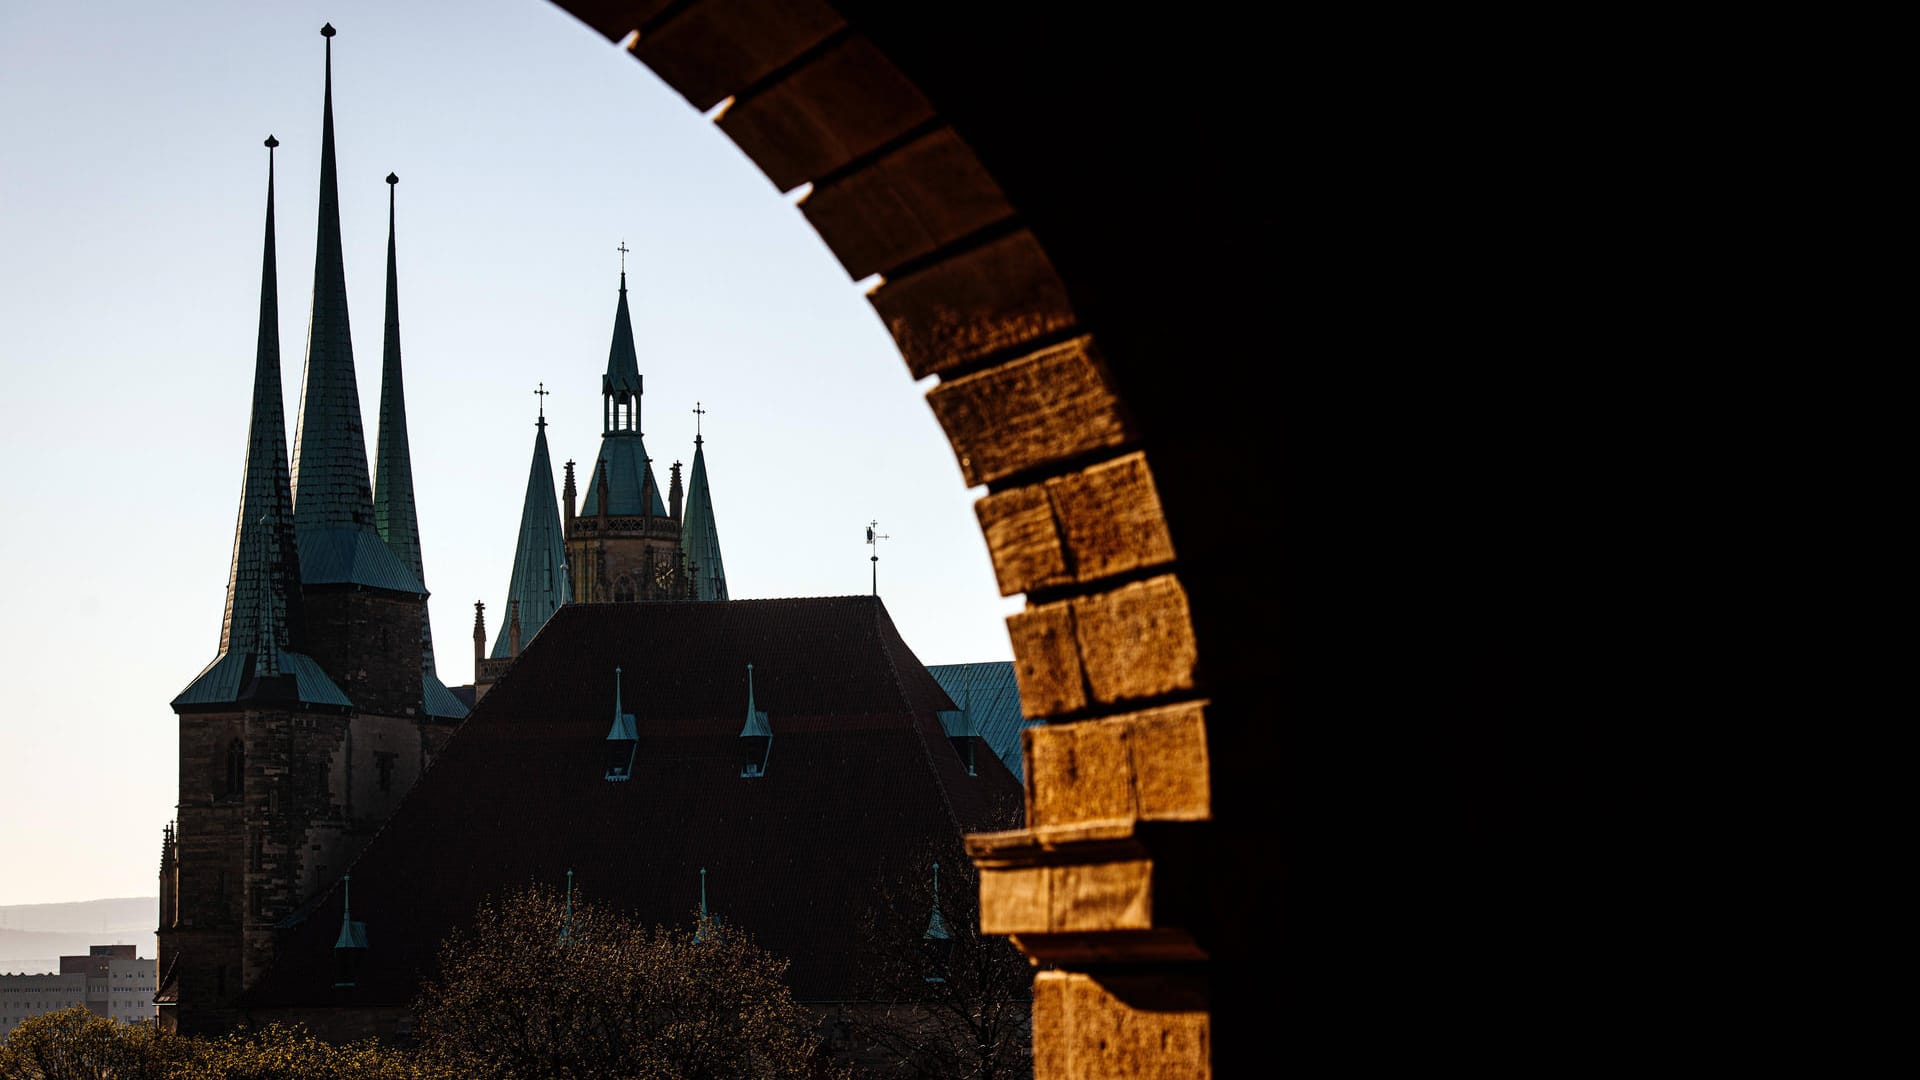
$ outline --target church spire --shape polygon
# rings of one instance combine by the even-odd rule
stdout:
[[[640,428],[640,401],[642,390],[623,268],[608,366],[603,378],[603,440],[594,475],[606,468],[608,514],[667,518],[668,512],[651,470]],[[580,513],[589,516],[602,512],[598,487],[589,487]]]
[[[398,306],[396,230],[397,174],[390,173],[386,179],[390,189],[389,239],[387,257],[383,362],[374,485],[374,522],[382,538],[407,567],[424,581],[407,434]]]
[[[628,303],[624,259],[627,249],[623,241],[619,249],[623,257],[617,310],[607,369],[603,379],[603,432],[640,432],[640,408],[643,384],[637,365],[637,356]]]
[[[517,601],[522,636],[531,638],[559,606],[573,600],[565,562],[564,540],[554,497],[554,482],[547,443],[542,405],[523,505],[508,598],[510,611]],[[508,625],[503,624],[491,655],[497,658],[514,655]],[[544,384],[536,393],[544,397]]]
[[[298,700],[346,707],[349,700],[304,657],[292,655],[301,647],[301,586],[289,478],[279,353],[273,169],[272,151],[279,141],[270,135],[264,142],[269,151],[269,175],[253,393],[245,467],[219,649],[216,659],[175,699],[175,706],[233,703],[260,692],[260,679],[282,675],[283,661],[292,666]]]
[[[342,250],[331,87],[331,41],[336,33],[330,24],[321,29],[327,48],[315,271],[307,353],[292,470],[293,511],[300,536],[303,581],[307,584],[349,583],[404,592],[425,593],[418,576],[382,542],[376,527],[352,349]]]
[[[390,193],[382,378],[375,462],[373,507],[375,529],[388,548],[425,588],[407,429],[397,293],[397,257],[396,232],[397,174],[390,172],[386,179]],[[468,712],[437,677],[430,617],[422,617],[422,701],[429,716],[462,717]]]
[[[694,600],[728,600],[724,568],[704,458],[703,435],[697,431],[695,452],[691,466],[682,536],[684,558],[693,576],[691,595]],[[706,412],[697,402],[695,411],[697,422]]]

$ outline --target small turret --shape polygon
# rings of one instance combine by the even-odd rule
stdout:
[[[520,602],[516,599],[509,601],[509,618],[507,630],[509,642],[509,656],[516,657],[520,654],[522,642],[522,628],[520,618]]]
[[[669,502],[669,514],[672,520],[677,522],[681,520],[682,514],[683,491],[682,486],[682,463],[677,459],[671,466],[670,473]]]
[[[773,735],[768,720],[768,712],[755,709],[753,682],[753,664],[747,663],[748,698],[746,719],[740,734],[744,759],[741,774],[743,778],[764,777],[770,756],[770,746]]]

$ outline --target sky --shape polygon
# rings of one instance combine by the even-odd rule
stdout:
[[[542,0],[135,3],[10,0],[0,7],[0,558],[8,569],[0,636],[0,905],[151,895],[178,782],[173,697],[216,655],[245,447],[258,316],[267,134],[274,135],[282,372],[288,425],[297,417],[312,287],[324,62],[321,24],[334,24],[334,108],[348,294],[369,460],[377,434],[389,171],[397,173],[399,289],[408,425],[432,627],[443,681],[470,683],[473,602],[487,603],[489,645],[503,608],[534,434],[537,385],[543,382],[553,463],[594,460],[623,241],[645,399],[641,423],[663,484],[668,462],[691,459],[697,401],[730,591],[735,598],[864,594],[870,587],[866,524],[880,522],[880,592],[908,644],[926,664],[1010,659],[1004,619],[1020,601],[1000,597],[958,464],[877,315],[795,206],[709,121],[622,49]]]

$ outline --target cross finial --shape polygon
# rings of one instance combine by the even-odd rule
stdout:
[[[535,392],[537,396],[539,405],[539,415],[538,426],[544,428],[544,397],[551,393],[544,390],[544,382],[542,381],[537,384],[537,388]]]
[[[706,412],[701,403],[697,401],[696,406],[693,412],[696,416],[696,442],[700,441],[701,437],[701,419]]]
[[[877,596],[877,564],[878,560],[877,549],[878,541],[891,538],[887,535],[877,533],[877,519],[870,522],[866,532],[866,541],[873,550],[870,560],[872,564],[873,578],[873,595]]]
[[[621,271],[624,276],[625,270],[625,259],[627,254],[630,250],[623,240],[616,250],[621,254]]]

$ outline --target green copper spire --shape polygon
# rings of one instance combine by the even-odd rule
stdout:
[[[542,408],[525,494],[508,596],[509,611],[517,600],[523,641],[529,640],[558,608],[572,599],[565,563],[563,536],[558,513]],[[499,658],[510,656],[510,626],[504,621],[490,655]]]
[[[331,87],[331,42],[334,32],[330,24],[321,31],[327,42],[319,205],[313,293],[306,364],[292,467],[294,511],[299,537],[302,576],[305,584],[349,583],[404,592],[425,593],[420,577],[387,547],[376,528],[352,349],[342,252]]]
[[[598,477],[604,462],[607,479],[607,513],[614,515],[666,517],[667,510],[645,449],[640,426],[642,378],[638,371],[623,269],[608,367],[603,379],[603,443],[591,476]],[[590,516],[601,512],[598,482],[588,484],[581,514]]]
[[[402,368],[397,291],[396,212],[398,174],[390,173],[386,179],[390,189],[384,341],[379,426],[376,446],[373,505],[375,529],[391,551],[424,587],[424,575],[411,470]],[[430,617],[422,619],[422,701],[429,716],[462,718],[469,711],[436,676]]]
[[[397,174],[390,173],[386,179],[390,189],[389,240],[387,254],[384,342],[379,421],[375,466],[373,513],[376,529],[401,561],[424,581],[407,435],[397,290],[396,215]]]
[[[300,580],[288,469],[278,334],[277,283],[272,150],[279,142],[269,135],[269,176],[254,384],[246,459],[219,649],[216,659],[175,699],[174,706],[215,705],[239,701],[261,692],[260,679],[292,675],[294,697],[304,702],[346,707],[348,700],[309,658],[296,654],[302,622]]]
[[[682,551],[692,577],[692,599],[722,602],[728,598],[724,567],[704,458],[703,437],[697,432],[682,534]]]

